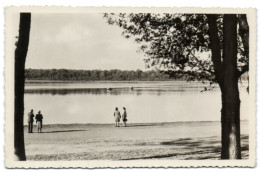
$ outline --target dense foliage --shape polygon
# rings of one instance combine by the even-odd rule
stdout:
[[[214,70],[214,67],[212,59],[212,45],[211,41],[218,45],[220,53],[223,52],[223,15],[188,14],[154,13],[108,13],[103,15],[107,20],[108,24],[117,25],[122,29],[122,33],[124,37],[128,38],[132,37],[136,43],[140,44],[140,49],[146,56],[145,62],[148,68],[156,68],[169,71],[189,71],[189,76],[188,81],[199,80],[203,81],[208,80],[212,82],[217,82],[216,73],[219,71]],[[238,54],[237,59],[237,67],[238,75],[241,75],[248,70],[248,47],[242,46],[242,42],[245,34],[241,33],[246,32],[241,29],[242,21],[246,21],[245,15],[238,15],[239,26],[238,46],[237,50]],[[216,28],[215,32],[218,40],[210,41],[209,24],[209,17],[214,17]],[[223,61],[223,57],[221,57],[220,61]]]

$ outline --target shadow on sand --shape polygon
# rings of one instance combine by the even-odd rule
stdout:
[[[119,159],[122,160],[129,160],[150,159],[154,159],[169,158],[177,156],[186,156],[188,157],[183,159],[188,160],[195,160],[216,159],[220,159],[221,151],[220,140],[194,140],[191,138],[182,138],[180,139],[174,140],[172,141],[160,142],[161,145],[169,146],[173,145],[178,146],[184,146],[184,147],[180,149],[184,150],[184,153],[178,152],[174,153],[164,154],[149,156],[133,158],[123,159]],[[248,157],[249,146],[250,145],[246,144],[241,146],[241,151],[242,155],[244,158]],[[241,135],[241,141],[244,142],[248,141],[248,136]],[[190,149],[196,147],[198,149]]]
[[[156,126],[156,124],[131,124],[133,125],[129,124],[125,127],[139,127],[152,126]],[[123,127],[125,126],[121,126],[119,127]]]
[[[122,160],[132,160],[147,159],[154,159],[167,158],[172,157],[178,155],[175,153],[173,154],[168,154],[162,155],[158,155],[146,157],[133,158],[125,159],[119,159]]]
[[[86,131],[88,130],[61,130],[59,131],[51,131],[41,132],[44,133],[57,133],[70,132],[75,132]]]
[[[155,159],[168,158],[178,156],[188,156],[189,154],[192,155],[198,155],[194,158],[195,157],[189,157],[184,159],[187,160],[195,160],[212,159],[219,159],[218,157],[220,154],[219,147],[215,148],[215,150],[213,146],[213,150],[200,150],[187,153],[188,152],[182,153],[174,153],[168,154],[156,155],[144,157],[133,158],[125,159],[119,159],[122,160],[131,160],[148,159]],[[201,155],[207,154],[209,153],[213,153],[215,155],[206,156],[208,157],[198,156]]]

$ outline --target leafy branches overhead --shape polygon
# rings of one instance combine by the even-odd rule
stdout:
[[[123,28],[123,35],[127,38],[133,36],[136,42],[141,45],[141,49],[147,56],[146,63],[152,67],[164,68],[169,73],[173,71],[184,72],[190,77],[186,80],[193,80],[197,79],[202,81],[209,80],[211,86],[213,82],[217,82],[221,91],[222,108],[221,113],[221,139],[222,146],[221,153],[221,159],[241,159],[240,126],[240,104],[238,84],[238,80],[244,72],[248,71],[249,51],[249,28],[245,14],[177,14],[165,14],[133,13],[131,14],[105,14],[104,16],[107,20],[109,24],[115,24]],[[231,139],[230,135],[234,136]]]
[[[161,70],[174,71],[186,71],[192,74],[196,73],[196,75],[190,75],[188,80],[208,80],[216,82],[215,72],[211,56],[208,19],[207,15],[201,14],[176,14],[162,13],[158,14],[152,13],[122,13],[116,14],[112,13],[108,14],[106,13],[104,16],[109,24],[117,25],[123,29],[122,33],[125,38],[133,37],[135,41],[140,45],[140,50],[145,53],[146,57],[145,62],[148,68],[153,67]],[[238,60],[239,63],[238,68],[238,72],[244,73],[248,66],[248,58],[244,57],[246,53],[242,44],[243,37],[238,37],[238,53],[239,51]],[[217,34],[220,42],[221,54],[223,51],[223,15],[214,15],[216,18]]]

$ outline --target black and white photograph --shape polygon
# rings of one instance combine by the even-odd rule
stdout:
[[[7,167],[23,167],[27,168],[50,167],[155,167],[202,166],[255,166],[255,114],[255,93],[256,13],[254,9],[182,8],[103,8],[86,7],[82,8],[60,7],[7,7],[6,12],[6,49],[9,53],[6,59],[6,129],[6,151],[6,161]],[[61,166],[55,162],[63,162]]]

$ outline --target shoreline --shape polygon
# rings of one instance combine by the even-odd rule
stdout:
[[[116,83],[120,82],[125,83],[132,83],[145,82],[149,83],[150,82],[179,82],[192,83],[196,83],[209,84],[209,81],[203,81],[206,83],[202,83],[202,81],[195,80],[195,81],[177,80],[173,79],[171,80],[60,80],[42,79],[25,79],[25,83],[31,83],[35,82],[44,83],[48,82],[53,83],[63,83],[61,82],[68,83],[83,83],[90,82],[95,83],[93,82],[102,83]],[[242,82],[249,82],[246,80],[242,80]],[[215,84],[217,84],[216,82]]]
[[[184,82],[186,83],[188,81],[184,80],[57,80],[41,79],[43,80],[35,79],[25,79],[25,83],[34,83],[32,82],[44,83],[48,82],[53,83],[88,83],[86,82],[93,83],[119,83],[117,82],[124,83],[132,83],[145,82],[149,83],[154,82]],[[191,82],[196,82],[201,83],[201,81],[193,81]]]
[[[150,125],[157,126],[165,125],[178,124],[182,124],[187,123],[185,124],[196,123],[221,123],[221,121],[176,121],[174,122],[158,122],[142,123],[133,123],[129,122],[126,124],[131,125],[148,126],[152,126]],[[113,125],[113,127],[115,123],[63,123],[57,124],[59,123],[51,124],[44,124],[44,121],[43,124],[45,126],[78,126],[83,125],[104,126],[108,126]],[[244,119],[243,120],[239,120],[241,121],[239,122],[248,123],[248,120]],[[120,123],[121,124],[123,124],[121,120]],[[26,123],[24,126],[28,126]],[[35,125],[35,122],[34,123]]]

